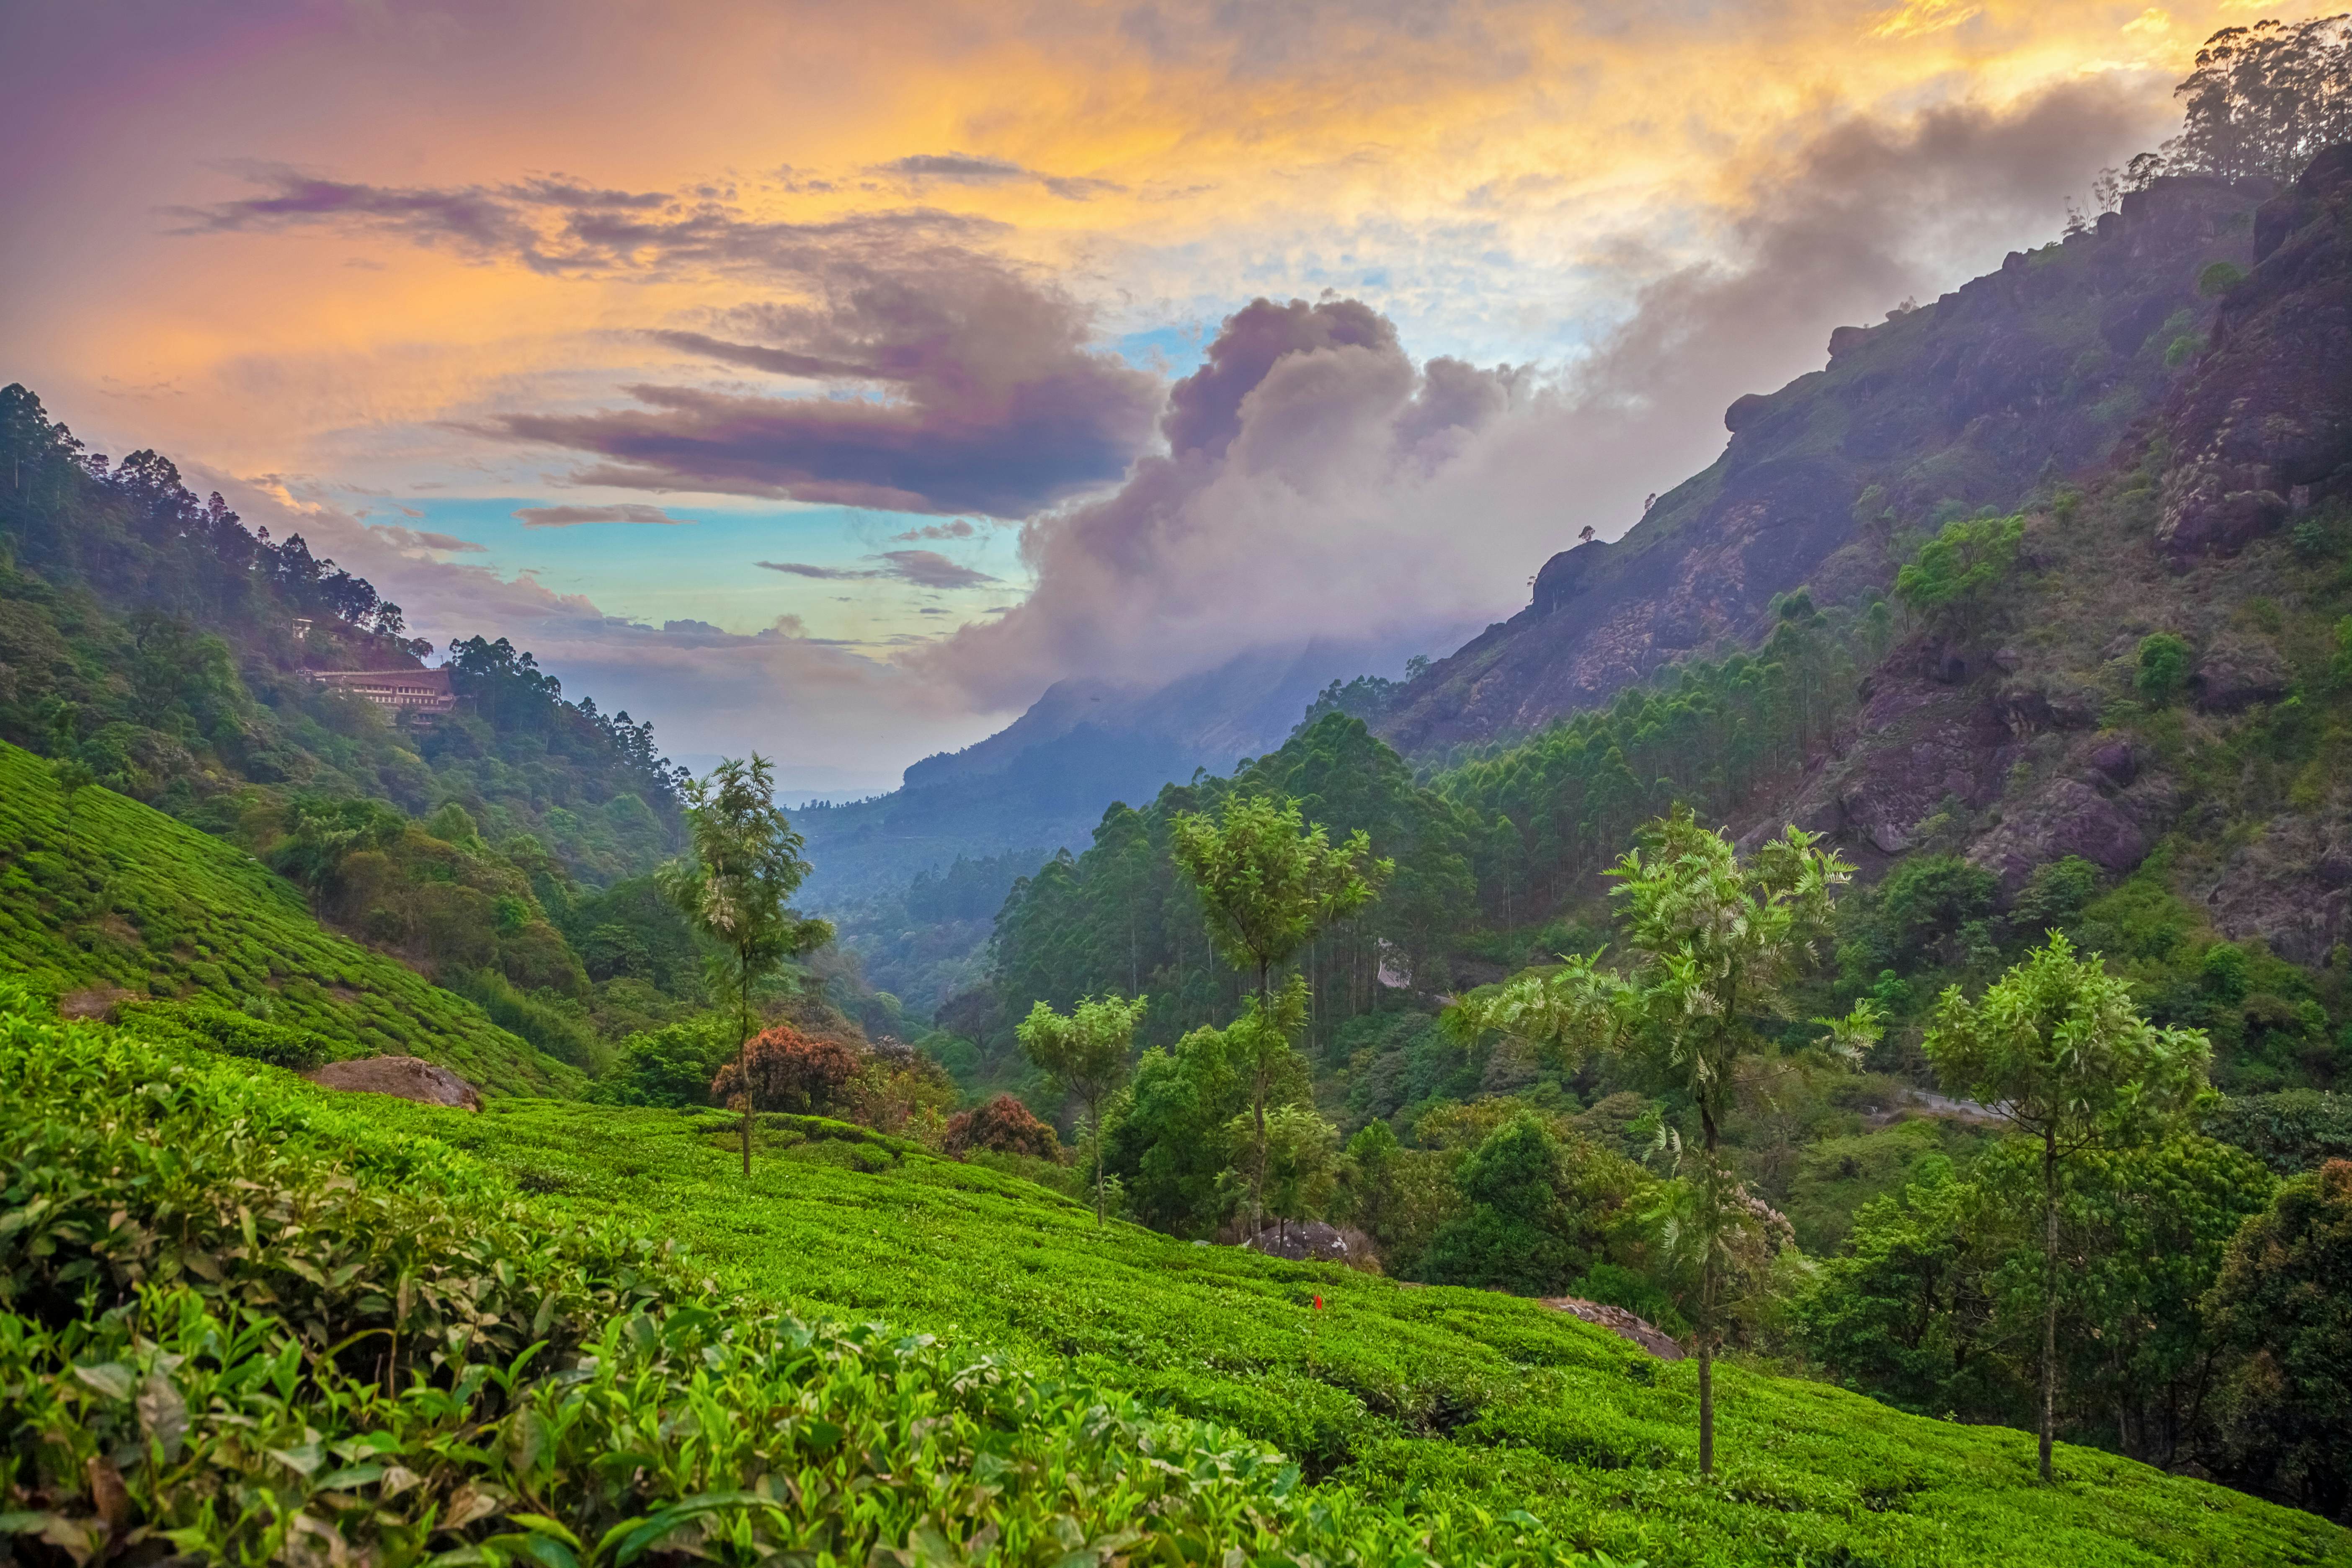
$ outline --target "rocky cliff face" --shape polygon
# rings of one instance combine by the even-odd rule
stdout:
[[[2174,178],[2132,196],[2092,231],[2007,260],[2000,270],[1873,328],[1844,327],[1832,335],[1829,364],[1772,394],[1743,396],[1726,412],[1730,442],[1716,464],[1659,500],[1621,541],[1586,542],[1553,557],[1538,575],[1530,605],[1436,665],[1395,704],[1379,728],[1407,753],[1538,729],[1707,645],[1755,633],[1775,595],[1808,584],[1822,602],[1855,598],[1888,581],[1887,531],[1894,521],[1934,521],[1939,511],[2018,505],[2036,489],[2094,467],[2168,395],[2188,343],[2200,342],[2217,310],[2197,289],[2199,273],[2214,262],[2252,265],[2263,187]],[[2219,483],[2242,489],[2255,482],[2233,467]]]
[[[1856,718],[1791,792],[1759,803],[1741,825],[1751,840],[1788,821],[1830,835],[1868,870],[1917,847],[1957,853],[1992,871],[2012,894],[2041,864],[2077,855],[2116,874],[2133,870],[2162,845],[2168,883],[2227,938],[2261,941],[2290,961],[2316,967],[2352,938],[2352,657],[2340,626],[2352,603],[2352,146],[2318,159],[2293,189],[2263,206],[2247,236],[2252,272],[2228,289],[2209,333],[2159,404],[2077,500],[2028,516],[2021,565],[1984,638],[1959,651],[1912,642],[1868,678]],[[2140,639],[2161,630],[2189,643],[2194,666],[2178,699],[2151,696],[2135,681]]]

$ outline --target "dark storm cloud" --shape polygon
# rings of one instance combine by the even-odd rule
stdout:
[[[1059,288],[972,246],[1003,226],[923,208],[870,212],[808,225],[750,220],[726,198],[601,190],[562,176],[497,187],[390,187],[325,179],[278,166],[246,170],[263,194],[178,214],[186,233],[345,224],[391,227],[415,240],[554,273],[646,275],[708,269],[772,279],[790,300],[737,309],[712,322],[724,331],[653,329],[651,339],[694,358],[827,384],[834,396],[779,396],[650,383],[625,389],[643,407],[580,415],[518,413],[474,422],[477,435],[566,448],[592,458],[580,482],[660,492],[722,492],[931,512],[971,511],[1015,518],[1118,479],[1150,438],[1160,386],[1154,377],[1090,346],[1091,311]]]
[[[705,187],[677,193],[632,193],[545,177],[503,185],[403,187],[336,180],[284,165],[248,163],[235,167],[260,194],[202,206],[166,208],[164,215],[180,235],[276,230],[309,225],[352,225],[393,230],[423,246],[449,247],[474,257],[511,259],[540,272],[659,274],[694,267],[800,277],[822,275],[846,266],[877,266],[908,254],[977,243],[1003,232],[1005,226],[989,219],[922,208],[868,211],[812,224],[746,218],[730,191]]]
[[[1220,458],[1239,429],[1241,401],[1261,383],[1276,360],[1287,354],[1351,345],[1394,353],[1398,343],[1393,325],[1368,306],[1349,299],[1310,305],[1298,300],[1281,306],[1261,298],[1229,318],[1208,350],[1204,365],[1172,389],[1163,426],[1172,453],[1180,458],[1194,451]]]
[[[659,340],[682,352],[784,375],[880,390],[884,396],[776,396],[668,385],[630,387],[645,409],[562,416],[513,415],[491,423],[499,433],[602,458],[581,481],[653,490],[712,490],[929,512],[971,511],[1014,518],[1118,479],[1149,438],[1160,384],[1115,356],[1087,347],[1088,312],[1066,295],[985,258],[958,254],[911,264],[894,273],[848,268],[830,279],[815,304],[748,306],[729,314],[730,336],[665,331]]]

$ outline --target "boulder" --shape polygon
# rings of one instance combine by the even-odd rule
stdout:
[[[1541,1298],[1542,1304],[1604,1329],[1637,1345],[1657,1358],[1671,1362],[1684,1360],[1685,1352],[1675,1340],[1633,1312],[1616,1306],[1572,1297]]]
[[[315,1084],[336,1090],[385,1094],[422,1103],[479,1110],[482,1103],[476,1089],[461,1077],[445,1068],[411,1056],[358,1058],[328,1064],[302,1075]]]
[[[2276,701],[2286,695],[2293,686],[2293,674],[2275,648],[2259,643],[2231,642],[2216,646],[2203,656],[2189,683],[2198,708],[2210,712],[2236,712],[2257,703]]]
[[[1295,1261],[1313,1261],[1349,1264],[1360,1261],[1364,1248],[1349,1234],[1323,1221],[1289,1221],[1264,1229],[1242,1244],[1247,1248],[1269,1256]]]

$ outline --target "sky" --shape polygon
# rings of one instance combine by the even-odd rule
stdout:
[[[885,790],[908,762],[995,731],[1058,679],[1083,675],[1146,686],[1213,665],[1255,644],[1320,635],[1396,647],[1514,612],[1540,563],[1590,524],[1607,539],[1721,449],[1725,405],[1822,365],[1829,330],[1941,292],[2057,233],[2098,172],[2171,133],[2170,88],[2213,29],[2314,7],[1942,0],[1623,5],[1311,0],[799,4],[629,0],[23,0],[0,9],[0,381],[21,380],[97,451],[154,447],[277,537],[291,531],[378,584],[427,638],[507,635],[581,694],[653,721],[663,749],[694,765],[758,748],[796,797]]]

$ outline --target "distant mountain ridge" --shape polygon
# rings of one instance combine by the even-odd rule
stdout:
[[[972,858],[1084,846],[1108,805],[1148,800],[1165,784],[1205,768],[1220,773],[1281,744],[1324,687],[1371,668],[1397,668],[1423,647],[1446,646],[1461,631],[1439,627],[1424,637],[1350,643],[1315,638],[1252,648],[1216,667],[1160,686],[1125,685],[1083,678],[1057,681],[1013,724],[961,752],[929,756],[906,769],[902,789],[872,800],[806,807],[794,815],[815,868],[804,893],[813,907],[838,910],[901,889],[918,872],[944,869],[960,857]]]

